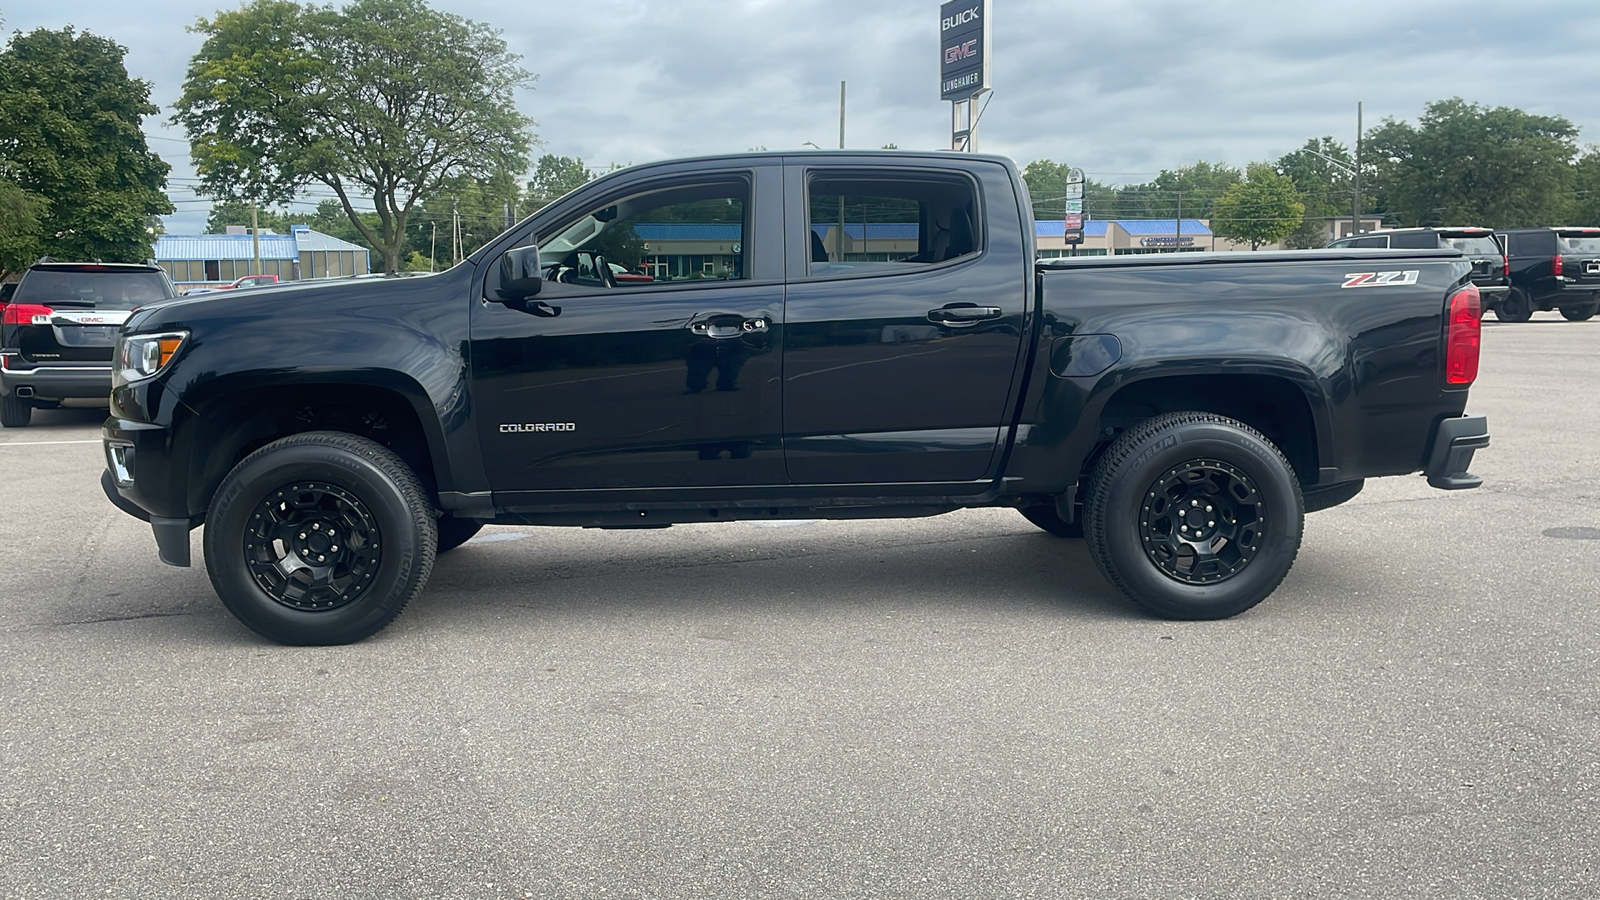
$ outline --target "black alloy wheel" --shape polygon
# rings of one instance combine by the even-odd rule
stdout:
[[[1520,323],[1530,321],[1533,311],[1531,301],[1527,294],[1520,288],[1512,288],[1499,302],[1495,307],[1495,314],[1499,321],[1511,323]]]
[[[369,588],[382,560],[383,551],[380,531],[372,514],[356,495],[335,485],[314,480],[282,486],[260,502],[243,535],[243,550],[253,578],[269,598],[291,609],[310,611],[337,609],[359,599],[361,592]]]
[[[1197,585],[1216,583],[1240,574],[1257,555],[1265,524],[1264,502],[1253,480],[1242,470],[1219,460],[1190,460],[1168,470],[1152,484],[1146,494],[1139,521],[1140,540],[1147,555],[1159,569],[1179,583]]]
[[[439,544],[434,509],[417,475],[394,452],[370,440],[341,432],[307,432],[278,440],[244,458],[222,481],[208,511],[203,542],[207,571],[220,598],[233,614],[257,633],[281,643],[297,645],[343,644],[361,640],[386,627],[424,587]]]
[[[1240,422],[1210,413],[1184,412],[1155,416],[1126,431],[1109,446],[1092,472],[1085,504],[1084,533],[1091,557],[1108,580],[1146,611],[1167,618],[1194,620],[1227,618],[1251,608],[1273,592],[1287,574],[1297,554],[1303,530],[1304,500],[1294,471],[1279,449],[1260,433]]]

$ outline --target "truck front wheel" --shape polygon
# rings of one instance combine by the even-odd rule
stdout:
[[[308,432],[280,439],[245,458],[224,478],[209,508],[203,541],[206,565],[214,588],[228,609],[248,627],[273,641],[295,645],[343,644],[362,640],[387,626],[422,588],[433,566],[438,539],[433,510],[418,476],[393,452],[370,440],[341,432]]]
[[[1264,436],[1240,422],[1209,413],[1187,412],[1154,416],[1124,433],[1108,448],[1092,474],[1085,504],[1084,534],[1092,559],[1110,582],[1146,611],[1165,618],[1194,620],[1229,618],[1258,604],[1282,582],[1297,555],[1303,531],[1304,509],[1299,481],[1282,453]]]

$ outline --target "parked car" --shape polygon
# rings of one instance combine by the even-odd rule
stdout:
[[[274,285],[279,283],[279,277],[274,274],[245,275],[226,284],[214,285],[191,288],[182,292],[184,296],[239,289]]]
[[[607,263],[612,271],[615,281],[622,283],[649,283],[655,280],[652,276],[641,272],[631,271],[621,265],[613,263]]]
[[[1329,248],[1424,249],[1456,249],[1472,261],[1471,281],[1478,286],[1484,314],[1497,307],[1510,291],[1509,264],[1503,248],[1490,229],[1476,226],[1461,227],[1422,227],[1387,229],[1355,235],[1330,242]]]
[[[134,308],[175,297],[173,286],[162,269],[153,265],[40,261],[26,271],[0,315],[0,423],[7,427],[28,426],[34,408],[52,408],[69,398],[103,398],[109,396],[118,328]]]
[[[971,154],[819,152],[744,154],[632,166],[587,183],[430,279],[335,282],[251,297],[211,297],[147,307],[126,322],[105,440],[103,488],[113,505],[150,523],[163,562],[189,565],[192,530],[203,523],[206,569],[223,603],[247,626],[281,643],[355,642],[384,628],[422,588],[437,554],[462,544],[485,523],[639,529],[746,519],[915,517],[972,507],[1012,508],[1050,534],[1085,537],[1089,557],[1117,590],[1156,616],[1213,620],[1246,611],[1277,588],[1300,550],[1305,513],[1349,501],[1369,478],[1421,472],[1439,490],[1477,488],[1468,464],[1490,438],[1485,417],[1464,413],[1479,363],[1480,294],[1457,250],[1195,253],[1036,260],[1031,200],[1012,160]],[[694,222],[721,236],[726,276],[708,280],[690,260],[650,283],[617,283],[602,251],[639,222]],[[866,205],[903,211],[908,255],[839,259],[817,240],[812,218]],[[961,564],[1007,570],[979,553]]]
[[[1497,318],[1509,322],[1526,322],[1534,312],[1558,309],[1563,317],[1571,321],[1588,320],[1600,309],[1600,228],[1582,227],[1540,227],[1503,230],[1499,236],[1508,253],[1511,292],[1496,308]]]
[[[0,284],[0,307],[10,302],[16,288],[16,282],[9,282],[4,284]]]

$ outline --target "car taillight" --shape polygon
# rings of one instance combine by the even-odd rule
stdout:
[[[7,325],[24,325],[40,323],[47,323],[53,314],[53,309],[46,306],[34,304],[19,304],[13,303],[4,307],[3,316],[0,321]]]
[[[1509,280],[1510,274],[1509,257],[1502,255],[1503,269],[1503,276]]]
[[[1448,306],[1445,363],[1445,380],[1447,385],[1469,385],[1475,381],[1478,372],[1481,344],[1481,301],[1477,286],[1470,284],[1451,295]]]
[[[1563,259],[1559,254],[1553,257],[1552,264],[1552,275],[1559,276],[1563,275],[1564,270]]]

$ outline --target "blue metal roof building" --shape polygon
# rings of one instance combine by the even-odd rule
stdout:
[[[226,234],[190,235],[159,235],[155,245],[155,258],[178,288],[186,288],[227,283],[250,273],[255,256],[255,240],[241,228]],[[282,281],[367,274],[370,270],[370,254],[367,248],[312,230],[307,225],[292,225],[289,235],[263,234],[259,235],[261,273],[275,275]]]

